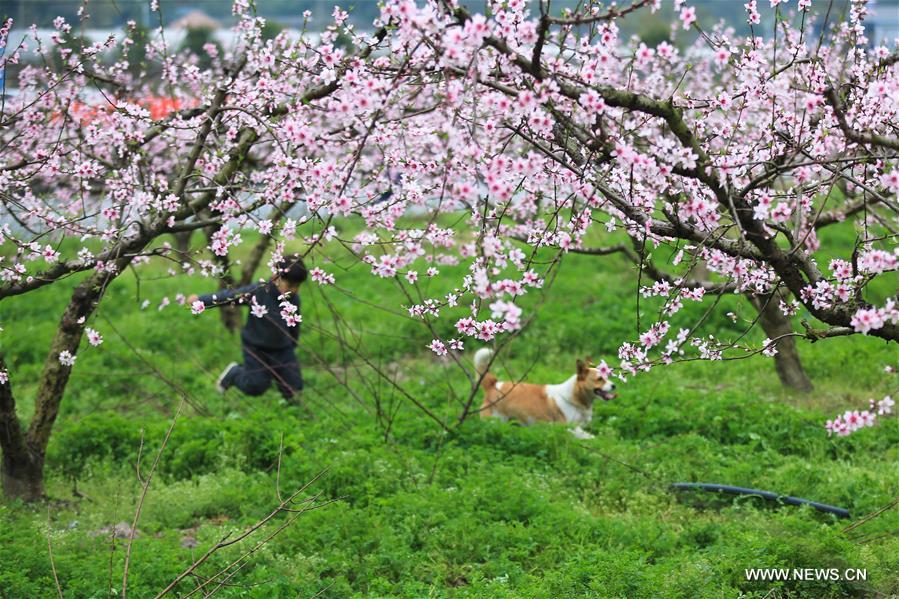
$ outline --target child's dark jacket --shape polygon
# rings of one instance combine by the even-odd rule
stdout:
[[[222,291],[198,297],[206,307],[214,307],[231,304],[251,306],[255,304],[265,307],[266,313],[260,318],[251,312],[242,331],[242,339],[245,344],[267,350],[276,350],[296,347],[299,334],[299,324],[292,327],[287,325],[281,314],[283,301],[288,301],[297,307],[299,314],[300,299],[298,293],[281,294],[274,282],[270,281]]]

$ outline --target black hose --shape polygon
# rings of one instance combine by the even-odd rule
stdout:
[[[750,495],[757,496],[768,500],[780,502],[793,505],[808,505],[820,511],[827,512],[836,515],[841,518],[850,518],[850,512],[843,508],[828,505],[801,498],[789,496],[781,495],[768,491],[726,485],[705,483],[672,483],[671,487],[677,489],[696,489],[729,493],[733,494]]]

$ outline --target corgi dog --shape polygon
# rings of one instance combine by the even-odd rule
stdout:
[[[485,396],[480,411],[481,418],[497,417],[504,421],[513,420],[526,424],[537,422],[561,422],[575,426],[571,431],[576,437],[584,439],[594,437],[580,427],[591,422],[593,404],[597,397],[607,401],[615,398],[615,384],[601,377],[589,358],[585,361],[577,360],[575,373],[562,383],[541,385],[528,383],[499,381],[497,377],[487,370],[494,353],[490,348],[481,348],[474,354],[474,368],[481,377],[481,385]]]

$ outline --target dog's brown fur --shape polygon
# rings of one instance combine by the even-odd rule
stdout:
[[[488,418],[496,415],[523,422],[543,421],[552,422],[564,422],[565,418],[561,411],[545,392],[545,386],[526,383],[504,383],[502,387],[509,386],[508,390],[497,388],[497,378],[489,372],[481,383],[485,392],[480,414],[481,418]]]
[[[528,383],[499,382],[496,376],[489,372],[484,372],[481,383],[484,393],[484,399],[480,411],[481,418],[487,418],[493,416],[514,420],[527,424],[535,422],[559,422],[586,423],[592,415],[592,406],[597,396],[607,400],[612,396],[608,390],[609,382],[599,377],[597,371],[593,366],[592,361],[589,357],[587,361],[577,360],[577,368],[573,383],[567,382],[556,385],[540,385]],[[583,418],[573,418],[560,407],[559,398],[563,394],[565,402],[575,407],[573,413],[583,414]],[[479,369],[485,366],[477,365]]]

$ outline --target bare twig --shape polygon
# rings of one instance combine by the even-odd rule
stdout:
[[[55,586],[59,598],[62,599],[63,595],[62,589],[58,577],[53,554],[51,535],[51,529],[52,523],[50,515],[50,507],[48,503],[47,510],[48,529],[47,533],[48,553]]]
[[[164,451],[172,433],[184,403],[183,395],[165,435],[161,446],[157,453],[152,466],[143,485],[140,497],[137,505],[129,534],[129,539],[127,544],[123,569],[122,586],[121,595],[123,599],[127,596],[127,587],[129,568],[135,534],[142,510],[144,502],[154,474]]]
[[[325,469],[282,501],[274,510],[251,526],[234,539],[229,540],[231,533],[227,534],[174,579],[171,583],[156,595],[156,599],[166,595],[176,588],[179,583],[189,576],[219,550],[240,542],[254,533],[279,514],[285,511],[297,497],[318,480],[327,471]]]

